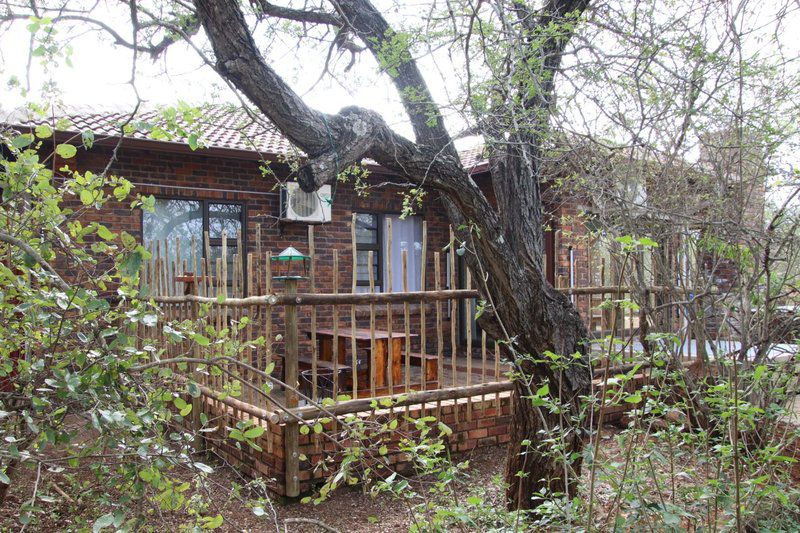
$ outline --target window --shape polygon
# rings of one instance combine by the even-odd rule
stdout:
[[[186,270],[196,273],[200,272],[200,266],[191,264],[191,245],[193,237],[196,243],[198,259],[205,256],[204,231],[209,233],[209,248],[212,270],[215,269],[216,259],[222,256],[223,232],[227,233],[227,242],[228,282],[231,283],[233,256],[238,253],[237,235],[244,229],[244,205],[237,203],[215,202],[200,200],[190,200],[160,198],[156,200],[153,212],[143,212],[143,239],[146,247],[159,240],[162,244],[166,240],[168,244],[168,264],[177,259],[176,239],[180,240],[182,261],[186,262]],[[244,234],[241,242],[245,242]]]
[[[401,219],[399,215],[367,213],[357,213],[356,218],[356,241],[357,285],[362,292],[369,289],[369,276],[368,253],[373,251],[373,261],[372,267],[377,291],[389,290],[389,274],[388,261],[391,260],[391,287],[394,292],[403,291],[402,253],[407,252],[408,291],[416,291],[421,289],[422,232],[422,218],[412,216]],[[388,225],[391,220],[392,236],[391,250],[388,249]]]
[[[357,287],[369,287],[369,252],[373,251],[373,262],[371,266],[377,291],[381,291],[382,284],[381,267],[381,236],[379,215],[375,214],[359,213],[356,217],[356,253]]]

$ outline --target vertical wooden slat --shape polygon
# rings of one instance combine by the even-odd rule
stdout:
[[[286,383],[290,388],[285,391],[285,399],[286,407],[292,408],[298,406],[298,398],[294,390],[298,383],[298,343],[297,320],[297,306],[293,304],[286,304],[285,309],[285,375]],[[299,480],[299,429],[297,421],[291,420],[285,424],[285,435],[284,439],[286,476],[286,492],[288,497],[297,497],[300,491]],[[290,279],[285,281],[286,293],[291,295],[297,293],[297,281]]]
[[[467,386],[472,385],[472,371],[473,367],[472,360],[473,356],[472,351],[472,307],[473,299],[464,300],[465,312],[466,341],[467,373]],[[472,403],[471,398],[468,398],[467,405],[467,417],[468,421],[472,421]],[[471,273],[469,269],[466,270],[466,288],[467,290],[471,289]]]
[[[219,278],[219,272],[212,269],[212,259],[209,232],[205,230],[204,235],[204,246],[205,254],[204,254],[206,266],[206,274],[209,278],[206,283],[206,297],[213,297],[217,295],[212,293],[214,290],[213,277]]]
[[[495,377],[495,381],[499,381],[500,377],[500,369],[499,365],[500,361],[500,345],[496,340],[494,343],[494,363]],[[498,391],[495,395],[495,405],[496,409],[500,410],[500,397]]]
[[[163,250],[164,254],[162,258],[163,266],[163,286],[163,294],[167,295],[171,295],[170,286],[170,277],[169,273],[171,264],[169,256],[169,246],[168,239],[165,238],[163,242],[164,244],[164,248]]]
[[[226,230],[223,230],[222,235],[222,259],[221,263],[222,273],[220,276],[220,290],[226,300],[229,296],[228,291],[228,281],[229,277],[227,255],[229,253],[227,247],[227,234]],[[221,317],[221,328],[217,330],[220,331],[228,326],[229,313],[226,307],[220,306],[219,310]],[[226,382],[228,381],[227,375],[223,375],[219,377],[221,378],[221,384],[224,388]],[[224,348],[220,345],[220,355],[223,355]],[[225,363],[226,369],[229,365]]]
[[[487,364],[487,338],[486,331],[482,329],[481,334],[481,357],[482,361],[481,370],[481,382],[486,384],[487,380],[486,378],[487,370],[486,368]],[[483,398],[485,400],[485,394]]]
[[[427,390],[427,378],[425,368],[426,363],[423,358],[427,353],[427,339],[426,302],[420,302],[420,351],[423,357],[421,364],[421,386],[422,390]],[[420,282],[419,287],[421,291],[426,291],[426,273],[427,251],[427,221],[423,219],[422,232],[422,246],[420,264]],[[424,407],[421,416],[425,416]]]
[[[230,272],[231,280],[231,292],[230,296],[234,298],[239,298],[240,272],[238,267],[239,263],[239,256],[237,253],[233,253],[233,260],[231,265],[232,271]],[[236,311],[232,309],[234,316],[234,320],[236,317]]]
[[[375,396],[376,382],[376,370],[377,360],[375,336],[375,307],[374,303],[370,303],[369,315],[370,341],[370,356],[372,360],[370,367],[370,391],[373,397]],[[375,293],[375,283],[374,274],[372,266],[373,262],[373,251],[368,251],[369,288],[371,293]]]
[[[155,293],[157,295],[163,295],[162,289],[161,278],[160,266],[161,262],[161,245],[160,240],[156,240],[155,245],[155,260],[154,262],[156,278],[155,288],[156,286]]]
[[[404,322],[405,344],[405,359],[404,363],[405,369],[405,392],[407,393],[410,389],[410,373],[411,369],[410,358],[411,348],[410,325],[410,312],[409,301],[404,301]],[[408,293],[408,254],[407,250],[403,250],[401,254],[403,282],[403,291]],[[425,361],[423,356],[420,367],[424,382],[424,375]]]
[[[253,275],[256,285],[250,292],[256,295],[265,295],[263,283],[263,266],[262,262],[264,256],[262,250],[262,227],[261,223],[256,223],[256,239],[255,262],[255,270]],[[259,308],[256,312],[258,316],[262,312],[262,308]]]
[[[352,355],[351,359],[353,388],[352,393],[354,398],[358,398],[357,349],[356,330],[357,326],[356,307],[353,303],[351,306],[351,348]],[[351,293],[357,293],[357,253],[356,230],[356,214],[352,212],[351,219],[351,238],[352,260],[352,278]]]
[[[340,361],[339,356],[339,323],[338,306],[333,304],[332,313],[333,341],[332,344],[332,360],[334,364],[333,379],[333,395],[334,401],[338,401],[339,381],[339,376],[338,365]],[[332,289],[334,294],[338,294],[339,290],[339,258],[338,249],[333,249],[333,274]],[[353,379],[357,379],[354,373]]]
[[[236,293],[239,297],[243,297],[246,283],[246,279],[244,275],[245,262],[246,258],[243,254],[242,234],[241,229],[237,231],[236,239],[237,243],[236,267],[239,271],[239,287],[237,287],[238,292]]]
[[[272,306],[265,307],[265,340],[266,344],[264,352],[264,368],[268,367],[273,361],[273,342],[274,340],[272,332],[273,320],[273,310]],[[264,281],[266,294],[273,294],[272,275],[272,258],[271,251],[267,251],[265,256],[264,273],[265,278]],[[262,381],[262,389],[264,384]]]
[[[178,286],[175,277],[184,273],[181,271],[182,263],[182,259],[181,242],[179,237],[175,237],[175,249],[176,253],[175,262],[175,269],[172,274],[173,274],[173,294],[178,295]]]
[[[387,329],[389,338],[387,342],[388,349],[387,358],[388,356],[387,365],[388,370],[387,375],[389,394],[394,394],[394,362],[394,358],[397,354],[394,353],[394,342],[392,337],[393,323],[392,303],[387,303]],[[394,292],[393,281],[393,262],[392,258],[393,242],[393,228],[391,218],[386,217],[386,255],[385,262],[387,271],[385,292]]]
[[[253,330],[255,326],[254,320],[256,313],[256,306],[250,306],[247,310],[247,316],[249,320],[246,329],[246,336],[247,348],[245,352],[247,365],[257,366],[254,356],[255,355],[252,347],[253,337]],[[247,262],[245,290],[250,291],[254,286],[254,253],[247,253]],[[261,403],[261,396],[256,394],[251,388],[246,387],[251,399],[251,404],[258,405]],[[246,369],[245,373],[247,381],[257,386],[256,375]],[[246,292],[243,296],[249,296]]]
[[[457,321],[459,300],[454,299],[450,300],[451,342],[451,359],[452,387],[458,386],[457,377],[458,372],[457,367]],[[456,262],[456,252],[454,232],[452,226],[449,227],[450,243],[449,249],[450,269],[450,289],[457,289]],[[458,422],[458,401],[454,399],[454,415],[456,423]]]
[[[458,300],[450,299],[451,344],[451,357],[452,387],[457,386],[457,362],[456,358],[457,348],[457,330]],[[450,265],[450,271],[449,288],[452,290],[457,288],[457,279],[455,270],[456,268],[455,239],[452,227],[451,225],[449,229],[450,235],[450,244],[448,257]]]
[[[444,367],[443,344],[444,344],[443,335],[442,306],[441,301],[437,300],[435,304],[437,343],[437,356],[438,374],[440,383],[444,383]],[[441,291],[441,259],[440,252],[436,251],[434,254],[434,274],[435,276],[434,287],[436,291]],[[437,400],[437,411],[436,416],[438,420],[441,415],[441,402]]]
[[[311,340],[312,362],[312,399],[316,401],[318,397],[318,359],[319,355],[317,341],[317,315],[316,306],[311,306]],[[312,293],[316,292],[315,267],[316,260],[314,236],[314,225],[308,225],[308,241],[310,261],[310,290]]]
[[[202,395],[196,398],[192,397],[192,418],[196,434],[194,438],[193,445],[195,452],[200,453],[205,450],[205,440],[200,430],[202,428],[201,415],[206,404],[204,396]],[[196,238],[192,235],[191,242],[191,251],[192,271],[195,278],[192,286],[195,295],[200,295],[201,288],[200,283],[197,278],[197,245]],[[193,322],[197,331],[201,330],[202,321],[199,315],[199,303],[193,302],[190,307],[192,315]],[[208,383],[205,377],[205,373],[201,374],[196,372],[196,365],[189,365],[191,379],[199,382],[208,387]],[[192,351],[195,358],[202,358],[201,348],[198,343],[192,343]]]

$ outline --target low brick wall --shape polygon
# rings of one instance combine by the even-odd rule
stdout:
[[[451,452],[466,452],[479,447],[506,444],[510,438],[511,405],[509,391],[497,394],[472,397],[471,409],[467,405],[467,399],[456,401],[442,401],[438,411],[435,403],[396,409],[394,415],[385,410],[360,415],[372,420],[389,421],[393,417],[400,419],[400,429],[406,429],[408,424],[403,418],[407,416],[416,419],[426,416],[435,416],[453,431],[446,439]],[[247,476],[264,478],[272,491],[281,496],[286,496],[286,466],[284,443],[285,424],[278,424],[263,420],[259,422],[267,430],[254,442],[263,449],[259,451],[243,443],[227,438],[218,438],[222,431],[206,433],[206,443],[221,459]],[[315,485],[324,481],[325,477],[334,473],[339,460],[334,443],[313,432],[299,437],[300,471],[299,477],[301,493],[309,492]],[[218,428],[235,427],[240,420],[249,416],[223,404],[209,400],[205,404],[205,412]],[[409,456],[396,449],[401,431],[397,431],[398,438],[383,443],[390,449],[384,460],[394,471],[408,471],[412,467]],[[324,426],[324,432],[335,435],[334,421]],[[334,461],[325,469],[317,467],[330,458]],[[414,434],[413,425],[408,432]]]
[[[440,402],[438,409],[436,403],[397,408],[392,415],[387,409],[359,415],[385,424],[394,417],[400,419],[400,430],[410,426],[403,418],[408,417],[416,420],[425,416],[434,416],[453,431],[446,439],[450,452],[464,453],[480,447],[502,445],[510,442],[512,410],[510,392]],[[257,421],[267,430],[255,441],[261,451],[228,438],[220,438],[221,431],[206,433],[206,443],[220,458],[247,476],[264,478],[269,488],[278,495],[286,496],[286,462],[284,440],[286,425],[262,420]],[[300,492],[307,493],[335,471],[341,458],[337,453],[335,444],[323,436],[312,432],[299,437],[300,468],[299,472]],[[239,421],[250,416],[218,402],[208,400],[205,404],[205,413],[220,428],[235,427]],[[396,448],[401,434],[414,434],[412,426],[408,432],[397,432],[397,437],[388,442],[381,442],[390,449],[382,460],[393,470],[407,472],[413,467],[409,456]],[[629,411],[641,405],[622,402],[618,405],[605,407],[604,423],[616,423]],[[633,392],[647,382],[647,374],[637,374],[625,387],[626,392]],[[337,434],[336,421],[324,425],[324,432],[333,435]],[[326,461],[327,468],[320,467]]]

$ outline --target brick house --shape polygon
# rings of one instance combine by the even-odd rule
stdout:
[[[102,209],[85,213],[86,223],[96,219],[114,231],[125,230],[145,242],[193,236],[202,244],[204,231],[208,231],[212,256],[221,248],[221,229],[227,229],[229,250],[244,254],[260,249],[278,253],[289,245],[307,253],[308,222],[288,220],[281,210],[282,183],[292,181],[291,157],[301,156],[280,133],[256,123],[244,110],[209,106],[195,125],[203,147],[193,151],[188,134],[169,140],[133,129],[139,123],[157,124],[160,119],[156,112],[142,113],[131,123],[125,137],[120,139],[120,127],[130,117],[124,113],[73,113],[64,117],[70,124],[45,142],[74,144],[79,149],[73,158],[60,162],[80,171],[101,172],[117,152],[109,172],[129,179],[140,193],[156,197],[155,213],[142,213],[112,202]],[[357,213],[358,264],[358,290],[368,290],[367,252],[373,251],[376,291],[388,290],[390,269],[393,274],[392,284],[395,291],[402,289],[400,251],[409,250],[409,290],[419,290],[419,250],[423,220],[427,226],[428,258],[426,289],[435,287],[432,252],[442,251],[442,287],[448,288],[445,248],[449,241],[449,222],[435,193],[428,193],[414,214],[401,220],[404,187],[388,184],[397,179],[379,165],[367,163],[369,194],[357,195],[352,183],[341,183],[331,187],[330,215],[322,224],[315,221],[316,291],[332,292],[334,275],[338,275],[339,290],[350,291],[353,262],[342,257],[339,272],[332,272],[332,249],[337,248],[350,254],[352,215]],[[551,227],[545,232],[547,277],[550,283],[588,285],[588,247],[582,242],[587,230],[575,222],[580,207],[550,194],[547,207]],[[481,146],[461,152],[462,162],[490,200],[493,196],[487,164]],[[388,265],[386,229],[389,219],[393,225],[392,266]],[[91,149],[81,146],[82,132],[93,131]],[[460,287],[465,281],[463,262],[459,260],[457,271]],[[241,250],[237,250],[236,232],[241,232]],[[32,130],[30,123],[15,128]]]

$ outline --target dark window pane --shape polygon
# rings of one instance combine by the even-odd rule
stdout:
[[[234,257],[237,253],[237,248],[235,247],[228,246],[226,251],[227,267],[227,282],[229,286],[233,278],[233,267]],[[211,269],[215,278],[217,277],[217,259],[222,258],[222,246],[216,246],[212,245],[210,248]]]
[[[226,231],[228,239],[236,239],[238,233],[242,228],[242,206],[238,204],[216,204],[212,203],[208,205],[209,213],[209,234],[210,238],[221,238],[223,231]]]
[[[153,213],[145,211],[143,215],[143,239],[147,247],[151,246],[159,240],[163,251],[164,241],[168,242],[169,255],[168,262],[176,261],[176,239],[180,239],[181,260],[187,260],[187,269],[191,271],[197,271],[197,266],[190,265],[192,236],[195,240],[198,258],[201,254],[203,238],[203,215],[201,202],[195,201],[169,199],[156,199]]]
[[[356,214],[356,242],[359,244],[378,244],[378,224],[377,215],[373,214],[365,214]]]
[[[359,250],[356,257],[357,263],[357,281],[369,284],[369,268],[368,266],[369,251],[363,250]],[[378,276],[378,261],[377,252],[373,252],[373,265],[372,265],[375,284],[379,287],[381,285],[381,281]]]

